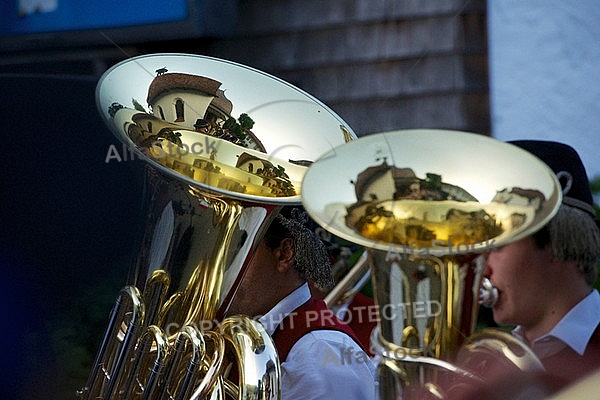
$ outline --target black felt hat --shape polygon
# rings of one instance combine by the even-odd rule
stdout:
[[[532,153],[544,162],[554,171],[558,178],[563,190],[563,203],[580,209],[588,213],[595,219],[596,217],[595,210],[593,206],[593,199],[586,171],[584,166],[577,152],[570,146],[563,143],[551,141],[529,140],[518,140],[508,142]]]

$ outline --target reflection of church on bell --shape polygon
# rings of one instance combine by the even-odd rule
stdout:
[[[298,190],[286,172],[285,167],[268,158],[262,144],[251,130],[254,122],[247,114],[243,114],[236,120],[230,116],[233,105],[220,88],[221,83],[210,78],[188,74],[162,72],[153,79],[148,89],[147,102],[153,113],[149,113],[134,99],[134,110],[115,102],[109,109],[109,114],[141,151],[156,162],[195,181],[234,192],[271,197],[297,196]],[[298,166],[310,162],[288,160]]]
[[[258,138],[248,129],[235,133],[223,128],[224,124],[232,118],[233,103],[226,96],[224,90],[220,89],[221,82],[203,76],[181,73],[164,73],[155,77],[148,88],[147,101],[152,110],[154,116],[167,122],[175,124],[206,134],[221,138],[245,147],[265,152],[264,147]]]
[[[359,173],[354,183],[357,202],[396,200],[433,200],[478,201],[465,190],[457,186],[443,182],[440,175],[432,173],[427,173],[425,178],[419,178],[411,168],[405,167],[401,168],[388,164],[386,159],[380,165],[372,166]]]
[[[389,243],[404,244],[415,243],[422,246],[430,246],[435,242],[440,244],[465,242],[470,243],[482,241],[487,237],[495,237],[502,233],[502,223],[486,211],[484,205],[480,205],[474,197],[461,187],[443,182],[441,175],[429,172],[425,174],[425,178],[418,177],[412,168],[391,166],[384,160],[382,164],[370,167],[359,173],[354,183],[357,202],[347,208],[346,222],[364,237]]]
[[[263,178],[263,186],[270,188],[278,196],[292,196],[296,194],[295,190],[283,168],[279,166],[276,166],[269,161],[252,155],[244,151],[239,157],[236,166],[238,168],[249,173],[257,175]]]
[[[233,105],[225,96],[223,91],[219,89],[221,83],[211,78],[181,73],[165,73],[154,78],[148,89],[147,102],[151,107],[154,115],[166,121],[183,125],[189,128],[193,128],[193,123],[199,118],[204,118],[210,122],[218,120],[226,120],[232,111]]]

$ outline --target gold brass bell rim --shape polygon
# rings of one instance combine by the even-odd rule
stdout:
[[[483,237],[470,243],[480,243],[477,249],[486,251],[485,241],[498,247],[533,233],[542,227],[555,215],[561,202],[562,196],[559,182],[552,170],[535,156],[513,145],[476,133],[439,129],[408,129],[374,134],[361,137],[357,140],[337,147],[323,156],[309,167],[302,183],[302,199],[304,207],[315,221],[337,236],[369,248],[380,250],[414,254],[420,248],[426,250],[426,255],[439,256],[450,254],[455,250],[444,245],[432,246],[428,244],[410,245],[410,241],[393,241],[365,236],[349,224],[352,210],[370,203],[376,206],[387,202],[388,208],[382,211],[398,212],[415,201],[407,199],[398,200],[393,198],[394,193],[389,191],[376,198],[368,198],[369,192],[359,192],[385,173],[409,173],[418,178],[432,176],[441,178],[442,183],[465,198],[477,200],[460,202],[468,213],[474,205],[484,210],[498,205],[493,200],[501,191],[516,188],[530,189],[543,194],[544,199],[535,213],[524,225],[495,236]],[[442,201],[420,200],[424,207],[443,205]],[[385,227],[394,229],[394,224],[390,223]],[[323,193],[322,187],[328,187],[327,194]],[[394,185],[391,177],[387,186]],[[405,178],[394,177],[395,182]]]
[[[103,118],[115,136],[132,155],[149,163],[164,174],[217,195],[255,203],[282,205],[301,205],[301,181],[308,165],[338,144],[355,139],[357,135],[335,112],[311,95],[281,79],[262,71],[232,61],[206,56],[181,53],[159,53],[132,57],[109,68],[100,78],[96,90],[96,103]],[[169,155],[160,161],[150,155],[154,149],[164,153],[165,145],[169,145]],[[184,145],[174,154],[170,144]],[[193,146],[202,156],[192,158]]]

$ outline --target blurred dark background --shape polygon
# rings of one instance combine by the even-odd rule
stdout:
[[[3,273],[0,282],[3,311],[2,343],[9,357],[1,359],[3,394],[14,394],[6,398],[68,398],[81,383],[92,360],[90,350],[96,347],[112,303],[120,286],[124,285],[136,229],[141,189],[134,163],[105,163],[106,149],[116,141],[102,123],[94,102],[95,79],[54,76],[54,77],[0,77],[3,98],[9,100],[10,107],[3,107],[2,118],[6,123],[3,140],[5,144],[1,202],[0,260]]]
[[[332,1],[231,0],[139,1],[126,2],[108,1],[47,1],[5,2],[0,8],[0,120],[2,124],[2,184],[0,208],[0,297],[3,321],[0,339],[5,351],[0,356],[0,392],[5,399],[69,399],[84,384],[118,290],[126,283],[141,215],[140,161],[104,162],[110,144],[119,144],[104,125],[95,106],[94,91],[99,77],[109,66],[136,55],[163,52],[183,52],[225,58],[269,72],[309,92],[337,112],[360,135],[396,129],[420,127],[443,128],[489,133],[489,108],[487,83],[486,8],[484,0],[467,1],[399,2],[380,0]]]

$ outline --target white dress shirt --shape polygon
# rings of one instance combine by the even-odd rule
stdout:
[[[308,333],[298,340],[290,350],[286,360],[281,364],[282,378],[282,400],[371,400],[375,399],[375,366],[368,356],[355,341],[343,332],[332,330],[316,330]],[[310,299],[311,295],[308,284],[304,284],[278,303],[273,309],[259,319],[271,336],[281,321],[296,309]]]
[[[534,340],[530,345],[533,352],[541,359],[552,356],[568,346],[580,355],[583,355],[590,339],[595,330],[600,323],[600,295],[597,290],[594,290],[576,305],[555,325],[553,329],[546,334]],[[514,335],[523,340],[523,331],[522,327],[518,326],[512,331]]]

